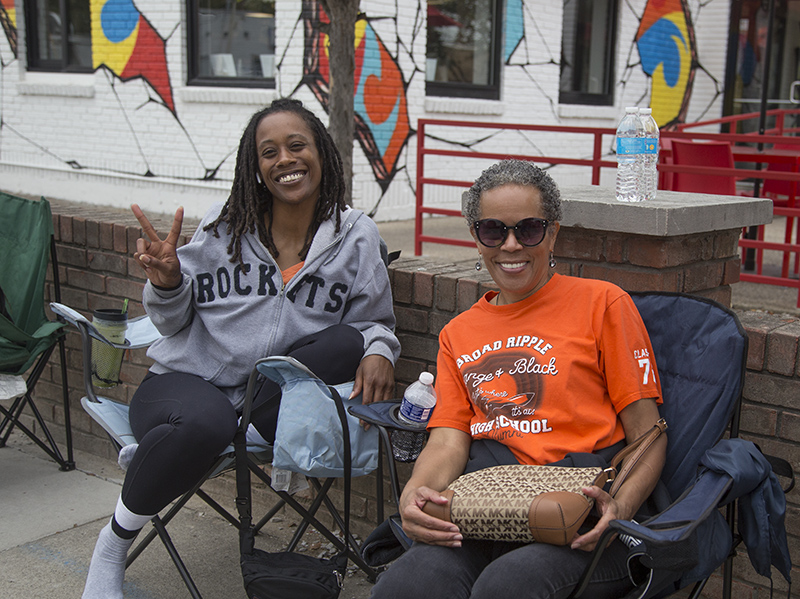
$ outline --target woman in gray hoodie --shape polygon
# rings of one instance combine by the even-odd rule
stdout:
[[[360,211],[345,206],[341,158],[323,124],[297,100],[279,99],[252,117],[240,140],[232,192],[226,204],[210,209],[189,244],[177,249],[184,211],[178,209],[169,234],[162,240],[138,206],[132,207],[147,239],[139,239],[134,257],[148,276],[143,295],[146,311],[163,336],[147,352],[156,361],[131,400],[130,422],[137,441],[113,518],[101,532],[91,562],[83,598],[122,598],[125,558],[136,534],[151,517],[195,484],[233,439],[249,373],[256,360],[269,355],[289,355],[298,359],[330,385],[355,380],[353,396],[362,393],[364,404],[391,398],[394,384],[393,365],[399,354],[388,274],[381,256],[379,233],[374,222]],[[255,398],[252,422],[265,439],[273,441],[281,389],[267,380]]]

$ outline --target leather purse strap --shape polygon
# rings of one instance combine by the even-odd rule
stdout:
[[[608,480],[613,481],[609,494],[613,497],[633,469],[653,443],[668,427],[666,422],[662,417],[652,428],[616,454],[611,462],[611,466],[604,471],[596,484],[602,487]],[[619,463],[622,463],[622,468],[618,470]]]

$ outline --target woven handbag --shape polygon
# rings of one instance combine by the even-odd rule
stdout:
[[[614,481],[609,492],[613,497],[627,476],[652,444],[668,426],[662,418],[652,429],[627,446],[614,457],[609,468],[591,467],[576,468],[555,466],[511,465],[494,466],[460,476],[441,494],[449,499],[446,505],[438,505],[428,501],[424,508],[425,512],[440,519],[455,523],[465,538],[518,542],[538,542],[559,545],[567,545],[583,523],[593,507],[594,501],[582,492],[583,488],[595,485],[602,488],[607,482]]]

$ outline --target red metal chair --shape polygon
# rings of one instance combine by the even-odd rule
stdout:
[[[788,244],[792,242],[792,237],[795,217],[789,212],[784,213],[784,209],[796,209],[796,200],[798,193],[798,183],[790,181],[782,181],[768,178],[764,180],[763,194],[771,199],[775,208],[779,208],[773,213],[786,216],[786,224],[784,242]],[[797,172],[797,164],[785,163],[770,163],[767,167],[767,172]],[[800,153],[798,146],[790,144],[782,144],[776,143],[772,148],[776,150],[788,150]],[[790,252],[784,252],[781,276],[786,278],[788,274]],[[795,253],[794,273],[797,274],[800,269],[800,255]],[[800,243],[800,217],[797,224],[797,239]]]
[[[659,164],[669,165],[673,165],[672,154],[672,139],[662,137],[660,140]],[[659,174],[658,189],[667,190],[672,190],[674,173],[672,172],[668,172],[659,168]]]
[[[726,142],[696,142],[677,140],[672,140],[672,164],[679,166],[703,166],[713,168],[730,168],[732,173],[735,168],[730,144]],[[672,190],[676,191],[725,195],[736,195],[735,177],[731,174],[730,176],[675,172],[672,179]]]

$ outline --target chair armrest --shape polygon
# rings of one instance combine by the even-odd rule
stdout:
[[[118,344],[110,341],[97,331],[92,322],[77,311],[61,303],[51,302],[50,306],[53,312],[61,317],[74,326],[79,327],[79,324],[85,325],[90,336],[111,346],[121,349],[136,349],[149,346],[161,336],[147,314],[128,320],[127,325],[125,344]]]

